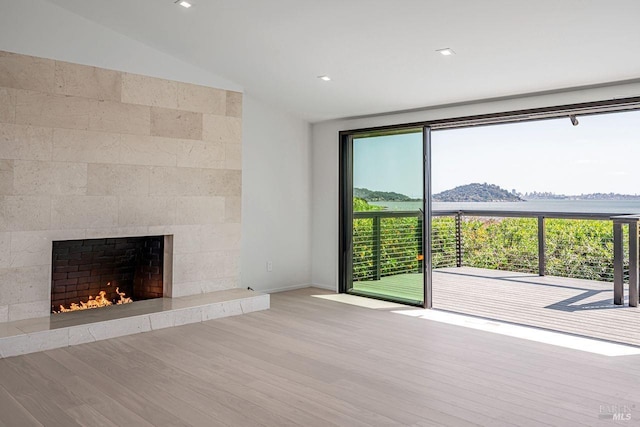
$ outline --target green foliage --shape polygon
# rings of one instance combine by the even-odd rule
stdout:
[[[537,219],[531,218],[506,218],[502,219],[486,218],[465,218],[462,224],[463,246],[463,265],[481,268],[533,273],[537,272],[538,265],[537,226]]]
[[[382,210],[383,208],[379,206],[371,205],[365,200],[361,198],[357,197],[353,197],[353,211],[356,212],[361,211],[365,211]]]
[[[354,188],[353,191],[355,197],[367,200],[368,201],[410,201],[421,200],[419,199],[413,199],[405,195],[399,193],[393,192],[375,191],[364,188]]]

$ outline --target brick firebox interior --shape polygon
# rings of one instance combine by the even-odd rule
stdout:
[[[51,309],[52,241],[144,236],[173,236],[173,282],[169,298],[237,287],[239,274],[241,197],[241,93],[36,57],[0,52],[0,322],[47,316]]]

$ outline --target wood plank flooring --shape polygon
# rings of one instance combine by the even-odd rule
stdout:
[[[611,283],[547,276],[465,267],[433,270],[433,307],[438,309],[553,330],[588,337],[640,346],[640,307],[617,306],[613,304],[613,292]],[[420,299],[422,295],[422,275],[417,273],[386,277],[382,281],[358,283],[359,289],[382,293],[386,292],[406,298]],[[624,294],[628,296],[627,286]]]
[[[271,310],[0,360],[0,426],[444,426],[511,426],[524,425],[577,426],[614,425],[609,411],[614,406],[632,417],[623,425],[640,425],[640,356],[606,357],[402,315],[386,309],[370,309],[312,297],[329,292],[311,288],[271,295]]]

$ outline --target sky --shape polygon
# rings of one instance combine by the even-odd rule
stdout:
[[[514,189],[522,193],[535,191],[569,195],[600,192],[605,193],[640,194],[640,111],[631,112],[578,116],[579,126],[573,126],[568,118],[438,131],[432,131],[432,193],[436,193],[472,182],[495,184],[508,190]],[[393,191],[417,198],[422,195],[422,133],[354,139],[354,187],[383,191]]]

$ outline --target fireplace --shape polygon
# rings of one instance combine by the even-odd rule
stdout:
[[[54,241],[52,254],[51,311],[55,313],[101,307],[163,297],[163,265],[165,245],[165,236],[146,236],[144,237],[131,237]]]

